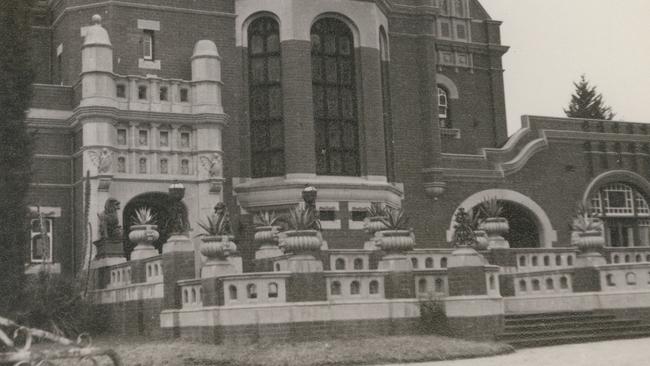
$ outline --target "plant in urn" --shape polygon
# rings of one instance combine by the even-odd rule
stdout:
[[[579,204],[577,212],[574,218],[571,227],[573,231],[574,243],[583,254],[589,254],[598,253],[600,249],[604,247],[605,243],[605,240],[602,234],[602,222],[594,215],[592,210],[587,205]]]
[[[228,257],[237,252],[237,250],[231,228],[229,216],[223,203],[220,203],[215,206],[215,211],[212,215],[208,216],[204,222],[198,222],[199,227],[205,231],[197,236],[201,238],[200,253],[208,259],[202,269],[202,277],[210,277],[222,274],[232,273],[236,272],[234,266],[228,261]]]
[[[298,208],[293,208],[290,212],[287,218],[288,230],[279,234],[280,248],[284,253],[288,253],[296,255],[306,255],[311,256],[312,253],[320,250],[323,243],[322,236],[320,232],[320,222],[316,211],[310,207],[304,209]]]
[[[265,258],[276,257],[282,254],[278,246],[278,232],[281,230],[280,221],[282,217],[273,212],[265,211],[260,211],[254,218],[255,232],[254,237],[254,241],[259,247],[255,254],[255,259],[260,259]]]
[[[487,233],[489,245],[489,249],[496,248],[509,248],[509,243],[501,236],[509,231],[509,227],[507,219],[501,216],[503,209],[502,203],[495,197],[484,199],[480,206],[480,210],[485,218],[480,225],[479,228]]]
[[[158,252],[152,244],[159,238],[158,227],[154,224],[155,220],[155,214],[152,213],[151,209],[145,206],[137,209],[135,213],[131,218],[132,223],[128,237],[130,241],[136,244],[136,245],[131,254],[131,260],[137,260],[152,257],[158,255]]]

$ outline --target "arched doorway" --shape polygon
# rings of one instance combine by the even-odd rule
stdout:
[[[552,248],[557,239],[557,233],[552,224],[549,218],[542,207],[529,197],[516,191],[505,189],[487,189],[473,194],[464,200],[458,207],[462,207],[468,212],[482,203],[485,199],[497,198],[500,202],[515,206],[508,207],[501,215],[507,214],[507,219],[514,221],[515,227],[506,238],[515,242],[515,245],[522,245],[522,247],[531,247],[530,243],[536,243],[533,247]],[[446,236],[448,242],[452,242],[454,233],[454,215],[450,215],[450,220]],[[534,223],[535,230],[532,229]],[[511,247],[514,247],[511,242]],[[510,226],[512,229],[512,222]]]
[[[155,224],[158,225],[159,239],[153,243],[154,247],[160,252],[162,251],[162,245],[169,239],[170,235],[167,229],[171,214],[170,209],[172,206],[172,201],[169,195],[163,192],[152,192],[139,195],[130,200],[125,207],[123,211],[124,245],[124,250],[127,257],[129,257],[131,252],[136,245],[128,240],[128,234],[130,230],[136,210],[142,207],[148,207],[155,215]]]
[[[511,248],[536,248],[540,246],[539,232],[535,218],[529,210],[523,206],[511,201],[500,201],[503,205],[502,217],[507,218],[510,228],[509,232],[503,235],[505,239],[509,242]]]
[[[647,197],[635,186],[621,182],[616,182],[603,185],[592,194],[589,201],[593,210],[603,221],[605,225],[605,236],[608,246],[619,247],[644,246],[650,246],[650,210]]]

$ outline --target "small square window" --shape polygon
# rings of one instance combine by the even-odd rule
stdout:
[[[319,213],[320,216],[319,217],[321,221],[335,221],[336,219],[336,211],[332,210],[320,210]]]
[[[118,165],[117,169],[119,173],[125,173],[126,171],[126,159],[123,157],[119,157],[118,160]]]
[[[188,175],[190,174],[189,161],[185,159],[184,158],[181,162],[181,174],[184,175]]]
[[[352,221],[358,221],[356,222],[365,221],[363,220],[367,217],[367,213],[364,211],[352,211],[351,213],[351,217]]]
[[[168,98],[167,95],[168,90],[167,87],[161,87],[159,91],[159,97],[160,101],[167,101]]]
[[[444,21],[440,23],[440,36],[444,38],[451,38],[451,28],[449,23],[445,21]]]
[[[180,91],[180,101],[183,102],[188,102],[188,89],[185,88],[181,88]]]
[[[147,98],[147,87],[142,85],[138,87],[138,98],[142,100],[146,100]]]
[[[116,96],[119,98],[126,98],[126,86],[123,84],[117,84],[116,87]]]

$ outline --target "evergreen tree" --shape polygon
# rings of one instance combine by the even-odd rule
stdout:
[[[30,18],[31,1],[21,0],[2,0],[0,4],[0,66],[0,314],[9,314],[17,309],[20,305],[18,300],[23,286],[26,241],[27,217],[26,197],[28,192],[31,174],[32,156],[32,138],[25,125],[26,112],[31,101],[33,75],[30,56],[29,39],[31,35]]]
[[[581,75],[580,81],[573,83],[575,87],[575,92],[572,96],[568,109],[564,109],[565,114],[569,117],[575,118],[598,119],[609,120],[613,119],[615,115],[612,111],[612,108],[604,104],[602,95],[598,93],[595,86],[591,86],[584,76],[586,75]]]
[[[458,247],[470,247],[476,245],[476,236],[472,227],[472,224],[470,216],[467,211],[463,208],[459,208],[455,215],[454,234],[454,244]]]

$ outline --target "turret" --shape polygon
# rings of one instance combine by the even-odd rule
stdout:
[[[101,25],[101,16],[96,14],[92,18],[93,25],[84,28],[84,41],[82,47],[82,58],[81,62],[82,66],[81,74],[82,84],[82,98],[80,106],[115,106],[115,85],[113,77],[113,51],[108,32]]]
[[[214,114],[222,114],[223,110],[221,98],[221,59],[216,46],[211,40],[201,40],[196,43],[191,60],[193,91],[193,114],[200,114],[209,113]]]

